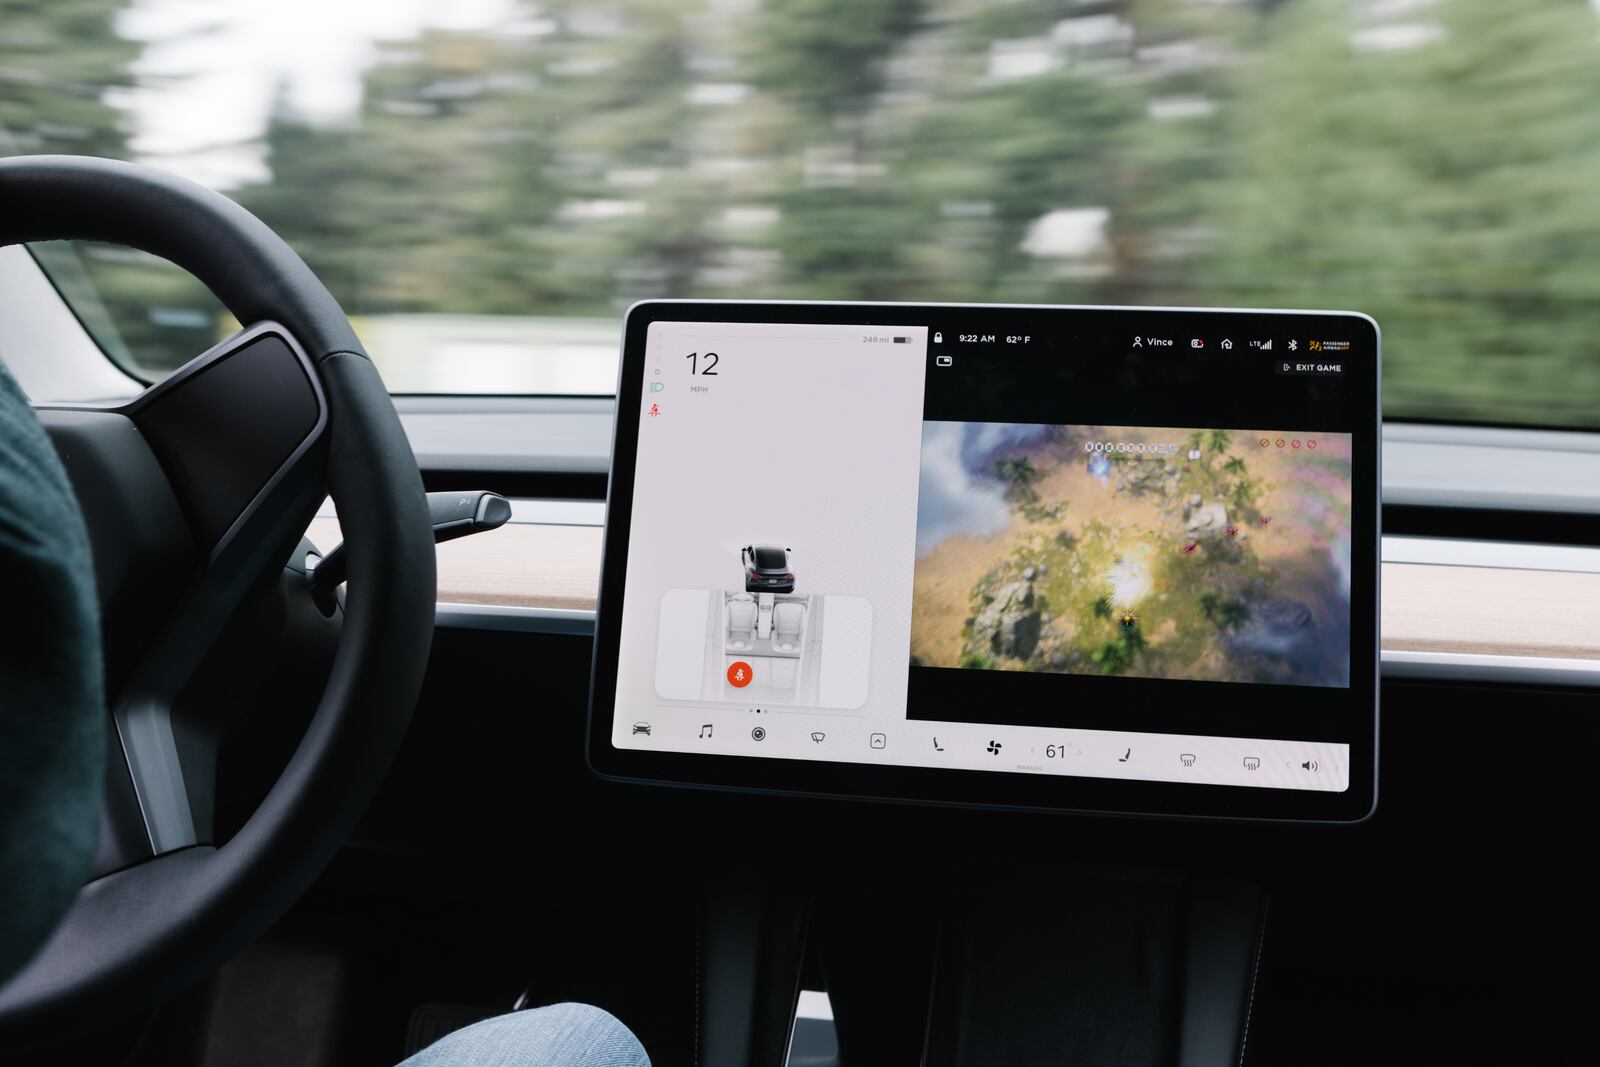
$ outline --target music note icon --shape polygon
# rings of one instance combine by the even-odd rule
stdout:
[[[713,724],[707,724],[701,725],[699,737],[702,739],[711,737],[713,733]]]

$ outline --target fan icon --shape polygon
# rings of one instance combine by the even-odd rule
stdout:
[[[998,755],[1002,748],[1002,744],[994,740],[990,740],[987,746],[988,752],[992,755]]]

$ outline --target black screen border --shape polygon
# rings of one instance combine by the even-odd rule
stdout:
[[[1376,808],[1379,698],[1379,542],[1381,526],[1381,333],[1376,321],[1361,313],[1335,311],[1130,307],[1119,306],[659,300],[637,303],[626,312],[619,372],[588,714],[587,756],[590,769],[603,779],[745,793],[767,793],[963,807],[1196,819],[1357,823],[1368,819]],[[1352,384],[1349,426],[1331,427],[1353,434],[1350,732],[1350,783],[1343,792],[1124,780],[1069,776],[621,749],[612,744],[626,562],[631,522],[646,336],[655,321],[927,326],[929,332],[979,320],[1014,321],[1018,316],[1061,321],[1065,331],[1132,332],[1191,329],[1203,317],[1209,329],[1231,332],[1273,320],[1274,331],[1290,327],[1307,336],[1332,329],[1360,337],[1354,355],[1371,352],[1370,364],[1351,364],[1351,374],[1370,374],[1368,390]],[[1370,696],[1370,714],[1361,718],[1362,694]],[[1364,392],[1371,407],[1359,407]]]

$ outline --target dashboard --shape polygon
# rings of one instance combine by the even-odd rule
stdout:
[[[1118,813],[1349,821],[1365,817],[1375,804],[1379,336],[1374,322],[1358,314],[1001,306],[649,302],[633,308],[625,325],[591,692],[589,762],[604,776],[697,786]]]

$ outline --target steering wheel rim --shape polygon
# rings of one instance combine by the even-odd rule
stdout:
[[[260,807],[223,847],[188,846],[97,878],[83,887],[66,919],[34,959],[0,987],[0,1048],[39,1044],[81,1028],[85,1019],[108,1020],[148,1007],[192,983],[266,930],[312,882],[356,824],[402,742],[421,683],[432,635],[436,595],[433,537],[419,471],[386,389],[336,301],[295,252],[252,214],[220,194],[180,178],[131,164],[87,157],[43,156],[0,159],[0,245],[76,238],[127,246],[171,260],[201,280],[246,327],[275,322],[301,349],[325,405],[325,483],[339,510],[349,564],[342,630],[326,689],[298,747]]]

